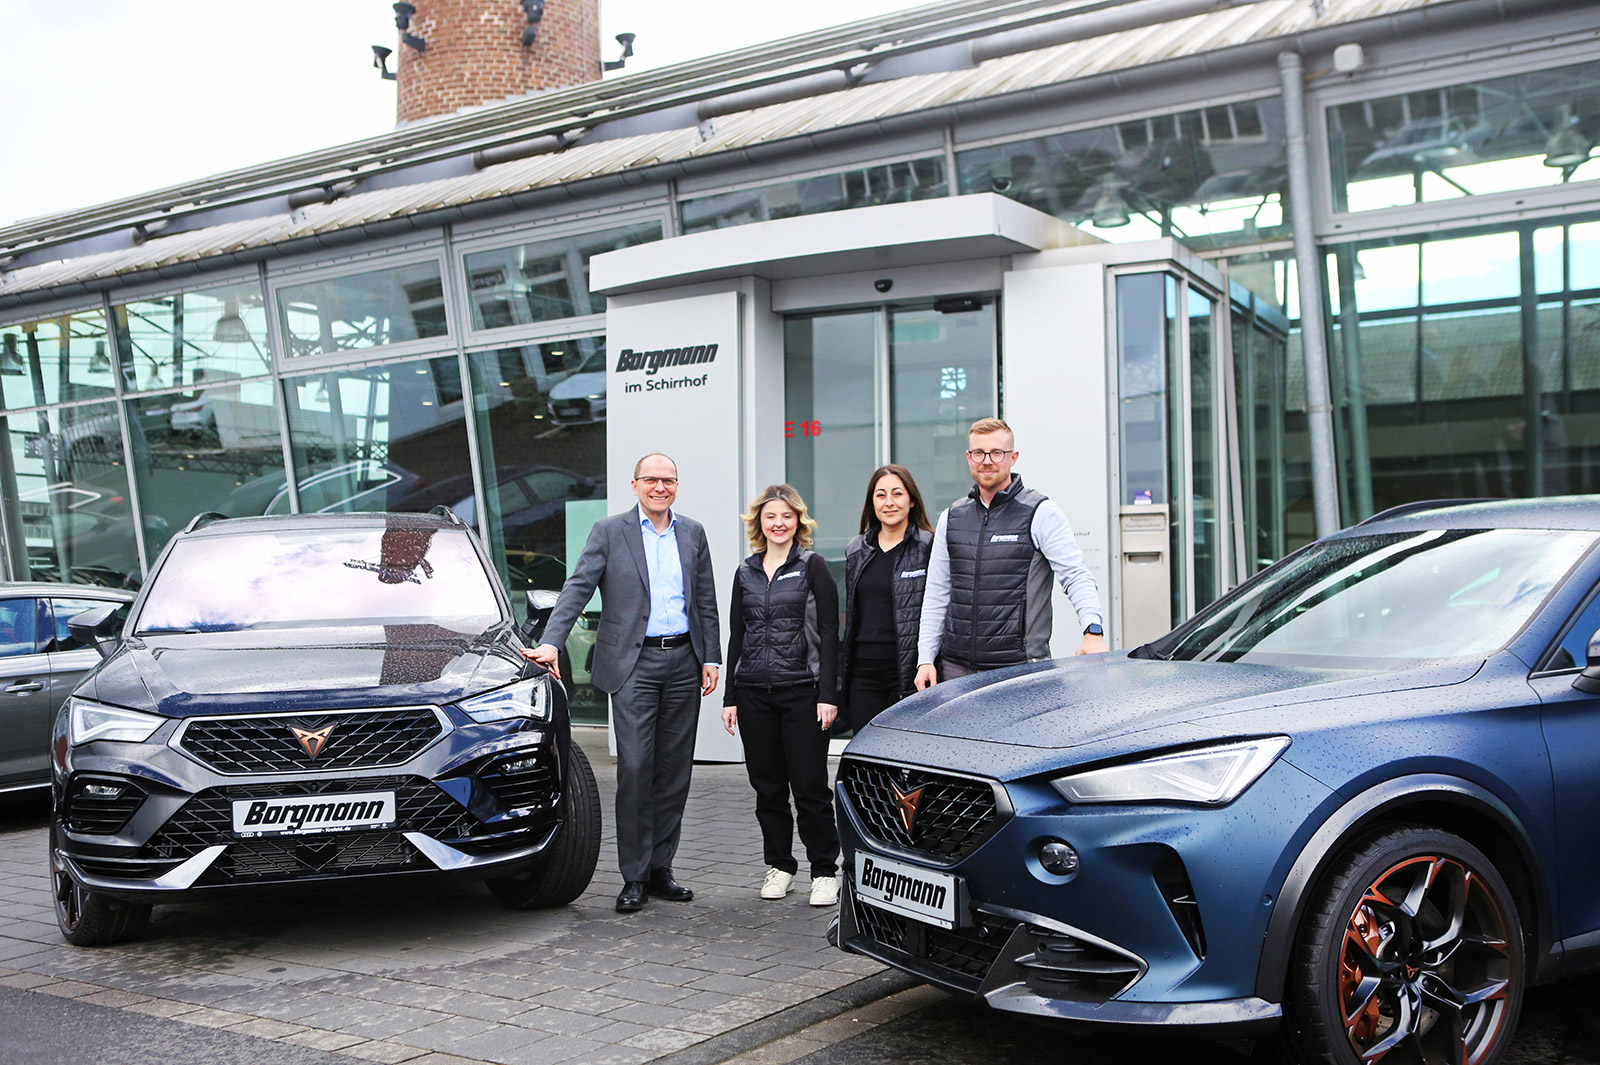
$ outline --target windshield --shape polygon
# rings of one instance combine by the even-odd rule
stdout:
[[[138,618],[138,634],[330,625],[428,623],[473,635],[501,620],[501,609],[488,576],[464,529],[376,528],[306,531],[258,532],[179,540],[155,580]]]
[[[1509,641],[1594,539],[1593,533],[1498,529],[1391,533],[1339,539],[1315,545],[1273,568],[1240,597],[1205,611],[1180,636],[1155,645],[1157,654],[1183,660],[1269,661],[1291,656],[1324,659],[1415,660],[1489,655]]]

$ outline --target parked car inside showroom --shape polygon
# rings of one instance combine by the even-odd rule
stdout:
[[[880,715],[844,752],[835,789],[847,877],[835,936],[840,944],[1000,1009],[1045,1022],[1255,1039],[1287,1060],[1494,1063],[1508,1049],[1526,986],[1600,968],[1600,664],[1600,497],[1401,507],[1300,550],[1250,580],[1166,636],[1131,651],[1025,665],[941,683]]]
[[[140,935],[155,904],[233,892],[370,887],[417,878],[482,879],[501,902],[519,908],[565,905],[587,888],[598,857],[600,817],[594,777],[581,749],[571,742],[565,695],[544,671],[523,659],[510,603],[476,536],[447,510],[428,514],[321,514],[230,519],[202,514],[166,547],[120,629],[109,608],[75,616],[72,633],[107,655],[68,699],[54,725],[50,867],[57,923],[68,942],[93,946]]]

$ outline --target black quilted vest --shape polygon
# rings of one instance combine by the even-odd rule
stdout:
[[[744,633],[736,675],[738,685],[769,687],[817,683],[816,651],[811,633],[815,631],[816,620],[807,567],[812,551],[795,549],[768,583],[761,554],[752,555],[739,567],[735,579],[740,582]]]
[[[914,526],[907,529],[892,576],[894,624],[896,635],[900,699],[915,692],[914,677],[916,672],[920,617],[932,544],[932,534]],[[850,541],[846,551],[845,632],[841,644],[840,692],[846,691],[852,659],[854,638],[856,585],[875,549],[865,536],[857,536]]]
[[[1024,486],[1014,474],[1011,483],[986,509],[980,502],[977,487],[963,500],[949,507],[946,528],[950,569],[950,599],[940,646],[940,656],[972,670],[994,669],[1026,661],[1025,622],[1028,577],[1035,550],[1030,530],[1036,508],[1048,497]]]

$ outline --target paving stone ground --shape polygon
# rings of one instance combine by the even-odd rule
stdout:
[[[829,948],[824,937],[831,911],[807,906],[804,874],[789,899],[767,903],[756,896],[764,869],[750,790],[742,766],[697,765],[675,872],[697,895],[689,904],[653,900],[637,915],[612,911],[619,887],[612,810],[615,774],[602,731],[580,732],[602,789],[606,828],[596,880],[574,905],[549,912],[502,909],[480,885],[158,907],[143,941],[108,948],[76,949],[59,939],[48,894],[46,801],[13,799],[0,806],[0,985],[299,1045],[371,1062],[636,1065],[704,1043],[880,973],[882,965]]]

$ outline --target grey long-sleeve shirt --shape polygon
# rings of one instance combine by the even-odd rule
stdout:
[[[1030,527],[1030,534],[1039,553],[1045,557],[1076,612],[1080,628],[1104,623],[1096,582],[1075,539],[1069,521],[1056,503],[1047,499],[1036,508]],[[948,512],[947,508],[939,517],[929,563],[919,629],[918,664],[932,664],[938,655],[950,598],[950,574],[947,530]]]

